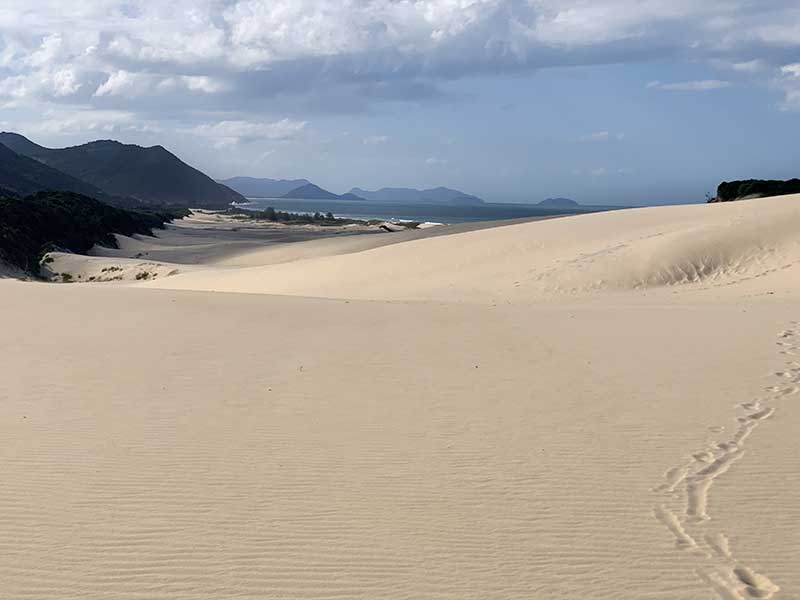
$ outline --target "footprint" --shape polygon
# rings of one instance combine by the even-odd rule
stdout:
[[[786,367],[770,374],[781,381],[781,385],[772,385],[765,388],[769,395],[738,404],[738,426],[732,437],[720,440],[717,436],[727,430],[723,427],[709,428],[711,445],[691,455],[692,460],[687,464],[669,469],[664,476],[666,481],[654,491],[685,494],[685,509],[678,514],[663,505],[654,507],[655,518],[674,536],[677,547],[691,552],[699,562],[696,573],[722,600],[770,599],[781,589],[767,577],[738,562],[732,553],[728,537],[722,531],[702,535],[712,529],[708,511],[710,491],[716,478],[723,475],[745,455],[745,442],[763,421],[773,417],[778,409],[769,405],[783,397],[800,393],[800,359],[790,358],[781,361]],[[779,354],[793,357],[800,352],[800,333],[795,329],[786,329],[778,335]],[[800,324],[797,320],[792,326]]]
[[[758,421],[763,420],[769,418],[774,414],[776,409],[774,407],[770,407],[762,410],[758,412],[750,414],[745,418],[754,421]]]
[[[664,506],[659,506],[654,509],[654,513],[656,517],[675,537],[675,542],[677,547],[684,550],[692,550],[697,548],[697,543],[692,536],[687,533],[676,515]]]
[[[675,467],[668,470],[665,474],[666,483],[656,487],[652,491],[659,492],[666,491],[672,493],[679,484],[684,481],[688,473],[688,466],[684,466],[680,467]]]
[[[730,562],[734,562],[728,537],[723,533],[719,533],[715,536],[706,536],[705,540],[707,544],[718,557]]]
[[[776,390],[774,393],[776,397],[783,397],[797,394],[800,390],[800,388],[792,386],[792,387],[785,388]]]
[[[754,598],[765,599],[770,598],[781,589],[766,577],[757,573],[748,567],[738,566],[733,569],[734,574],[738,580],[744,587],[744,589],[750,597]]]
[[[704,463],[708,463],[712,461],[714,457],[712,453],[708,451],[705,451],[694,454],[693,457],[697,462]]]

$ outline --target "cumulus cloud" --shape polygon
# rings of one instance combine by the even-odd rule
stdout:
[[[651,89],[655,89],[665,91],[703,92],[717,90],[731,87],[732,83],[728,81],[718,80],[698,80],[691,81],[668,83],[664,83],[656,81],[649,83],[647,87]]]
[[[142,87],[145,77],[123,70],[119,70],[109,75],[108,79],[96,89],[94,95],[98,97],[122,94],[132,94],[137,91],[137,87]]]
[[[109,0],[87,0],[68,7],[55,0],[6,0],[0,11],[0,29],[8,51],[27,56],[27,67],[79,60],[88,69],[103,67],[190,75],[189,71],[255,71],[294,61],[316,62],[358,76],[456,75],[507,69],[536,68],[566,64],[649,59],[655,50],[664,55],[678,51],[694,54],[735,52],[738,46],[760,45],[767,55],[772,47],[799,47],[800,7],[789,1],[770,0],[757,7],[745,0],[670,1],[612,0],[417,0],[409,3],[392,0],[191,0],[120,2]]]
[[[797,103],[794,76],[779,70],[800,50],[800,6],[792,0],[705,0],[327,0],[88,0],[66,3],[61,0],[4,0],[0,5],[0,101],[6,106],[34,98],[43,108],[70,103],[77,108],[116,109],[137,113],[146,103],[151,113],[157,105],[208,111],[194,121],[196,135],[210,136],[211,127],[203,123],[273,123],[284,114],[266,116],[264,97],[314,95],[318,107],[350,106],[362,111],[380,102],[429,102],[445,97],[447,82],[462,77],[495,75],[574,65],[616,64],[669,58],[729,67],[731,77],[753,77],[772,68],[790,107]],[[667,91],[709,91],[732,85],[724,79],[655,83],[652,88]],[[231,140],[247,139],[246,135],[219,136]]]
[[[52,108],[45,111],[36,120],[17,121],[12,123],[7,121],[0,122],[3,129],[10,130],[19,130],[33,136],[72,136],[84,134],[97,135],[103,135],[127,133],[161,133],[161,128],[155,123],[138,118],[135,113],[127,111],[92,109]]]

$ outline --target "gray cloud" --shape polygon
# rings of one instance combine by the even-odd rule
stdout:
[[[454,100],[446,89],[448,80],[566,66],[645,61],[672,57],[726,66],[740,77],[760,77],[784,92],[786,108],[798,105],[798,75],[788,68],[800,61],[800,6],[790,0],[706,0],[419,0],[410,3],[391,0],[161,0],[90,0],[66,4],[60,0],[6,0],[0,8],[0,106],[4,108],[33,107],[40,111],[52,110],[73,123],[128,120],[131,113],[153,123],[173,115],[192,122],[188,130],[204,136],[216,131],[226,140],[221,123],[249,123],[252,128],[284,120],[295,110],[368,112],[374,103]],[[652,84],[655,89],[678,91],[705,91],[730,85],[725,79]],[[284,111],[266,118],[264,100]],[[98,120],[85,118],[92,111],[98,111]]]

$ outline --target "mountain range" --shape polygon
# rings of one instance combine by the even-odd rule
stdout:
[[[370,191],[359,188],[353,188],[350,193],[370,201],[381,202],[440,204],[456,204],[460,205],[483,204],[483,200],[475,196],[456,190],[443,187],[421,190],[410,188],[390,188],[386,187],[375,191]]]
[[[292,180],[245,177],[235,177],[218,182],[247,197],[264,198],[278,198],[309,184],[310,181],[303,179],[296,179]]]
[[[364,201],[365,199],[352,193],[348,193],[339,195],[324,189],[312,183],[308,183],[283,195],[282,198],[297,199],[308,199],[313,200],[320,199],[343,200],[349,200]]]
[[[301,199],[316,200],[320,199],[343,200],[420,204],[444,204],[475,205],[485,203],[479,197],[445,187],[421,190],[410,188],[383,188],[374,192],[355,187],[345,194],[336,194],[320,187],[306,179],[284,180],[244,177],[234,177],[219,182],[247,197]]]
[[[54,189],[74,191],[101,199],[119,199],[123,204],[164,205],[187,207],[224,208],[233,202],[245,202],[243,196],[188,165],[161,146],[143,147],[110,140],[101,140],[73,147],[56,149],[43,147],[18,134],[5,132],[0,134],[0,144],[17,156],[4,152],[0,158],[0,171],[10,171],[10,179],[0,180],[0,186],[13,190],[28,185],[27,192]],[[34,173],[35,167],[28,161],[20,162],[19,157],[32,159],[51,170],[41,172],[45,177],[38,182],[23,177],[18,181],[13,181],[14,164],[27,165],[25,173]],[[57,176],[53,171],[61,173],[62,177]]]
[[[25,196],[39,191],[56,190],[74,192],[122,207],[135,208],[148,206],[223,209],[234,203],[244,203],[248,197],[326,200],[368,201],[380,203],[457,205],[481,205],[485,202],[477,196],[446,187],[419,189],[399,187],[386,187],[373,191],[355,187],[345,194],[337,194],[322,188],[306,179],[276,179],[237,177],[217,182],[182,161],[162,146],[143,147],[110,140],[101,140],[66,148],[46,148],[16,133],[4,132],[0,134],[0,189],[17,196]],[[555,208],[573,208],[578,204],[564,197],[544,200],[540,205]]]

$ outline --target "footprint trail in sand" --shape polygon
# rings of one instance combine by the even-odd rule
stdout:
[[[712,442],[705,448],[695,453],[684,463],[669,469],[665,474],[663,483],[653,490],[663,498],[654,509],[654,515],[674,537],[677,548],[690,553],[697,561],[696,574],[724,600],[769,599],[781,589],[767,577],[739,562],[732,551],[729,538],[724,531],[714,531],[709,513],[709,496],[714,482],[745,456],[745,442],[761,423],[775,416],[777,402],[800,392],[800,360],[800,322],[793,322],[790,328],[780,333],[777,344],[784,359],[784,368],[773,374],[778,383],[766,388],[766,396],[739,405],[738,426],[730,437]],[[725,427],[711,430],[716,434],[723,434]]]

